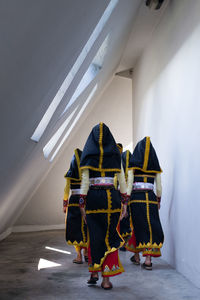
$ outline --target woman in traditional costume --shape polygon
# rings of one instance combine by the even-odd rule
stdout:
[[[88,261],[87,250],[87,227],[82,216],[81,215],[79,207],[80,189],[81,180],[80,161],[82,151],[79,149],[75,149],[73,157],[68,171],[65,175],[66,181],[66,186],[64,192],[63,209],[66,214],[66,240],[69,245],[74,245],[75,249],[77,253],[77,257],[73,261],[73,263],[79,264],[83,263],[82,257],[81,250],[84,249],[84,253],[85,261]],[[69,199],[70,190],[71,190],[71,194]]]
[[[161,185],[161,170],[155,150],[150,141],[150,137],[144,137],[136,146],[129,164],[128,179],[128,184],[127,195],[130,195],[130,207],[131,215],[135,236],[135,247],[136,245],[134,260],[139,263],[139,252],[142,251],[145,261],[142,266],[148,270],[152,270],[151,257],[157,257],[161,256],[160,248],[163,246],[164,237],[162,227],[160,222],[158,209],[160,208],[160,203],[162,190]],[[156,184],[156,195],[154,192],[154,180]],[[133,188],[131,187],[133,182]]]
[[[82,173],[81,195],[79,201],[81,210],[88,227],[89,243],[88,255],[89,263],[89,270],[91,274],[88,284],[96,284],[98,277],[98,272],[101,272],[103,278],[101,287],[105,289],[111,289],[112,287],[109,277],[121,274],[124,270],[120,262],[118,254],[118,249],[125,243],[117,229],[120,218],[121,208],[121,200],[123,204],[122,217],[126,214],[126,209],[127,203],[125,179],[123,169],[121,166],[121,157],[115,141],[109,129],[104,123],[100,123],[93,128],[87,140],[82,154],[80,166]],[[117,172],[120,186],[121,198],[119,193],[114,187],[114,176]]]

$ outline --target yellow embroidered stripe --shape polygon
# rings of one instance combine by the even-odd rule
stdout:
[[[81,175],[80,164],[80,160],[77,149],[75,149],[75,155],[77,163],[78,170],[79,174],[79,180],[81,180]]]
[[[68,204],[68,207],[79,207],[79,204]]]
[[[91,210],[86,210],[86,214],[105,213],[111,214],[112,213],[120,213],[121,211],[121,209],[111,209],[107,208],[109,209],[105,209]]]
[[[146,173],[162,173],[163,172],[162,169],[160,171],[152,170],[146,170],[142,168],[136,167],[131,167],[127,169],[132,170],[139,170]]]
[[[157,177],[154,175],[142,174],[138,174],[133,177],[143,177],[153,178]]]
[[[70,177],[66,177],[64,178],[69,178],[70,179],[81,183],[80,179]]]
[[[94,171],[103,172],[121,172],[121,171],[120,167],[118,170],[118,168],[108,169],[96,168],[92,166],[84,166],[80,167],[81,170],[85,169],[89,169]]]
[[[147,183],[147,177],[145,175],[144,180],[144,182]]]
[[[109,212],[107,215],[107,230],[105,240],[106,245],[108,250],[112,249],[111,248],[109,244],[109,237],[110,221],[110,216],[111,216]],[[107,194],[108,206],[108,211],[110,211],[112,207],[111,198],[111,194],[110,190],[106,190]]]
[[[133,203],[147,203],[147,201],[145,200],[132,200],[131,199],[130,204]],[[149,200],[148,203],[151,204],[158,204],[158,202],[157,201],[153,201]]]
[[[148,193],[145,193],[146,197],[146,203],[147,217],[148,224],[149,228],[150,236],[150,242],[152,245],[152,231],[150,219],[149,208],[149,202]]]
[[[82,216],[81,217],[81,230],[84,244],[85,242],[86,244],[86,237],[84,229],[84,220]]]
[[[100,152],[99,165],[99,169],[103,168],[102,167],[103,159],[103,147],[102,143],[103,137],[103,123],[101,122],[99,126],[100,133],[99,134],[99,144]]]
[[[148,169],[147,168],[149,158],[150,144],[150,137],[146,137],[146,138],[145,153],[143,167],[144,170]]]

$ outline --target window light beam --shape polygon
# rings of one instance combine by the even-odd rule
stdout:
[[[87,99],[83,104],[80,110],[74,120],[70,127],[67,131],[57,148],[52,156],[50,160],[51,163],[55,157],[62,146],[64,142],[65,142],[72,130],[82,114],[88,104],[94,95],[97,89],[97,84],[96,84],[89,95]]]

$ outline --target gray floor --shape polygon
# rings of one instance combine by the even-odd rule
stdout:
[[[49,300],[54,299],[92,299],[112,299],[137,300],[147,299],[162,300],[167,300],[171,299],[175,300],[190,299],[196,300],[200,299],[200,291],[187,280],[168,265],[161,259],[154,259],[153,264],[154,268],[153,271],[146,271],[132,264],[129,259],[131,254],[127,252],[120,252],[120,257],[126,272],[111,279],[114,286],[113,290],[109,291],[105,291],[101,288],[99,282],[97,286],[87,287],[86,282],[89,276],[86,262],[82,265],[76,265],[72,263],[75,253],[74,248],[65,244],[64,237],[64,231],[49,231],[47,232],[27,233],[13,234],[0,243],[0,300],[13,299],[19,300],[45,299]],[[62,265],[38,270],[38,264],[41,258],[56,263]],[[71,254],[61,253],[54,250],[45,249],[46,246],[71,252]]]

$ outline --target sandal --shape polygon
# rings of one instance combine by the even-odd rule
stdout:
[[[101,287],[105,290],[109,290],[113,288],[113,286],[111,282],[110,282],[108,287],[104,287],[103,283],[101,283]]]
[[[78,264],[83,264],[83,261],[82,261],[75,259],[74,258],[73,263]]]
[[[149,265],[148,265],[144,263],[143,262],[142,267],[147,270],[152,270],[152,263]]]
[[[94,276],[96,277],[92,276],[92,273],[90,277],[90,279],[86,282],[89,284],[96,284],[99,279],[99,277]]]
[[[135,259],[135,255],[133,255],[130,259],[132,263],[133,261],[133,264],[138,265],[140,265],[140,259],[139,261]]]

